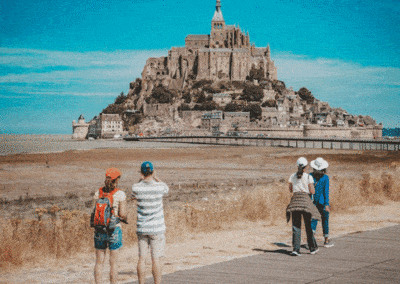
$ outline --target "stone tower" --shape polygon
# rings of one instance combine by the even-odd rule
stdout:
[[[224,46],[225,34],[225,22],[222,14],[221,7],[221,2],[222,1],[218,0],[216,2],[216,9],[214,13],[211,23],[210,47],[222,47]]]
[[[89,127],[89,123],[85,123],[85,119],[82,113],[78,119],[78,124],[74,119],[72,123],[73,130],[73,134],[72,138],[75,139],[85,139],[87,136]]]

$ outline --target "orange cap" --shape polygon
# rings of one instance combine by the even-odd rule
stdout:
[[[113,181],[114,180],[122,175],[122,174],[119,169],[115,168],[110,168],[108,169],[107,169],[106,173],[106,177],[110,177]]]

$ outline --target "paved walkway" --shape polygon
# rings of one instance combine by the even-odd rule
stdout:
[[[163,276],[163,283],[227,283],[231,284],[238,283],[249,283],[253,284],[260,283],[355,283],[400,283],[400,225],[377,230],[350,234],[333,240],[335,246],[331,248],[321,248],[316,255],[310,255],[306,250],[302,249],[303,254],[299,257],[290,256],[291,247],[274,250],[262,250],[263,254],[238,259],[184,271],[180,271]],[[151,279],[147,279],[146,283],[154,283]]]

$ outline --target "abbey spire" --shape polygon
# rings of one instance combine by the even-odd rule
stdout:
[[[216,2],[216,8],[212,21],[212,30],[217,29],[224,29],[225,23],[222,13],[221,8],[221,2],[222,1],[218,0]]]

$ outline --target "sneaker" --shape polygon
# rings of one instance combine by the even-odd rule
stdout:
[[[301,256],[300,252],[296,251],[292,251],[291,255],[294,256]]]
[[[327,248],[333,247],[335,245],[332,243],[328,240],[328,241],[324,243],[324,247]]]
[[[316,254],[319,250],[319,248],[313,250],[309,253],[312,255]]]

